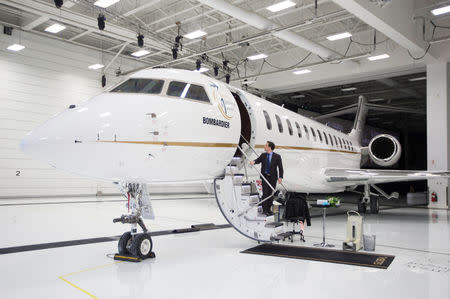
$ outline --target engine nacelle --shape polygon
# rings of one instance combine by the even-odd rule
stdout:
[[[400,158],[401,154],[401,146],[398,140],[394,137],[390,135],[386,134],[382,134],[374,137],[370,142],[368,146],[369,155],[372,161],[376,164],[380,166],[385,167],[391,166],[398,162]]]

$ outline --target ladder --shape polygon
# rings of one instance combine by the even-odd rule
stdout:
[[[259,193],[255,192],[256,188],[253,182],[248,182],[247,175],[239,172],[243,167],[246,171],[245,165],[250,161],[248,154],[238,145],[238,148],[242,154],[242,157],[235,156],[226,168],[223,177],[214,179],[214,188],[216,200],[221,212],[234,229],[248,238],[261,242],[267,242],[278,241],[283,238],[286,229],[284,223],[274,221],[274,216],[267,216],[260,213],[258,207],[270,197],[260,200]],[[243,143],[250,148],[256,153],[256,151],[247,143]],[[260,176],[261,174],[255,166],[251,166],[257,171]],[[276,190],[272,187],[272,195],[274,195]]]

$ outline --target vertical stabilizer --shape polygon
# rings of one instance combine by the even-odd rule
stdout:
[[[362,131],[363,131],[366,119],[367,111],[367,105],[366,107],[367,100],[364,96],[360,95],[358,99],[358,107],[357,109],[353,127],[352,131],[349,134],[349,136],[356,139],[360,142],[361,142]]]

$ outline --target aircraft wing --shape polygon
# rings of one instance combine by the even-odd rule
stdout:
[[[399,170],[368,169],[352,169],[330,168],[326,168],[324,172],[327,182],[334,183],[349,183],[349,185],[360,185],[368,183],[371,184],[395,182],[408,181],[413,181],[429,179],[444,178],[450,178],[450,171],[433,171]]]

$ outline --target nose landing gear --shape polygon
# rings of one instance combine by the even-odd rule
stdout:
[[[113,219],[114,224],[118,222],[124,224],[128,223],[131,224],[131,230],[123,234],[120,238],[118,244],[118,249],[119,253],[114,256],[114,260],[120,260],[138,262],[144,259],[150,258],[154,258],[156,254],[152,251],[153,247],[153,244],[151,236],[147,229],[141,216],[144,209],[144,216],[147,215],[147,218],[152,218],[153,212],[151,208],[150,201],[146,193],[146,189],[143,185],[137,184],[126,184],[125,188],[128,199],[128,207],[132,212],[128,215],[122,215],[121,217]],[[137,225],[142,229],[142,233],[137,233]]]

